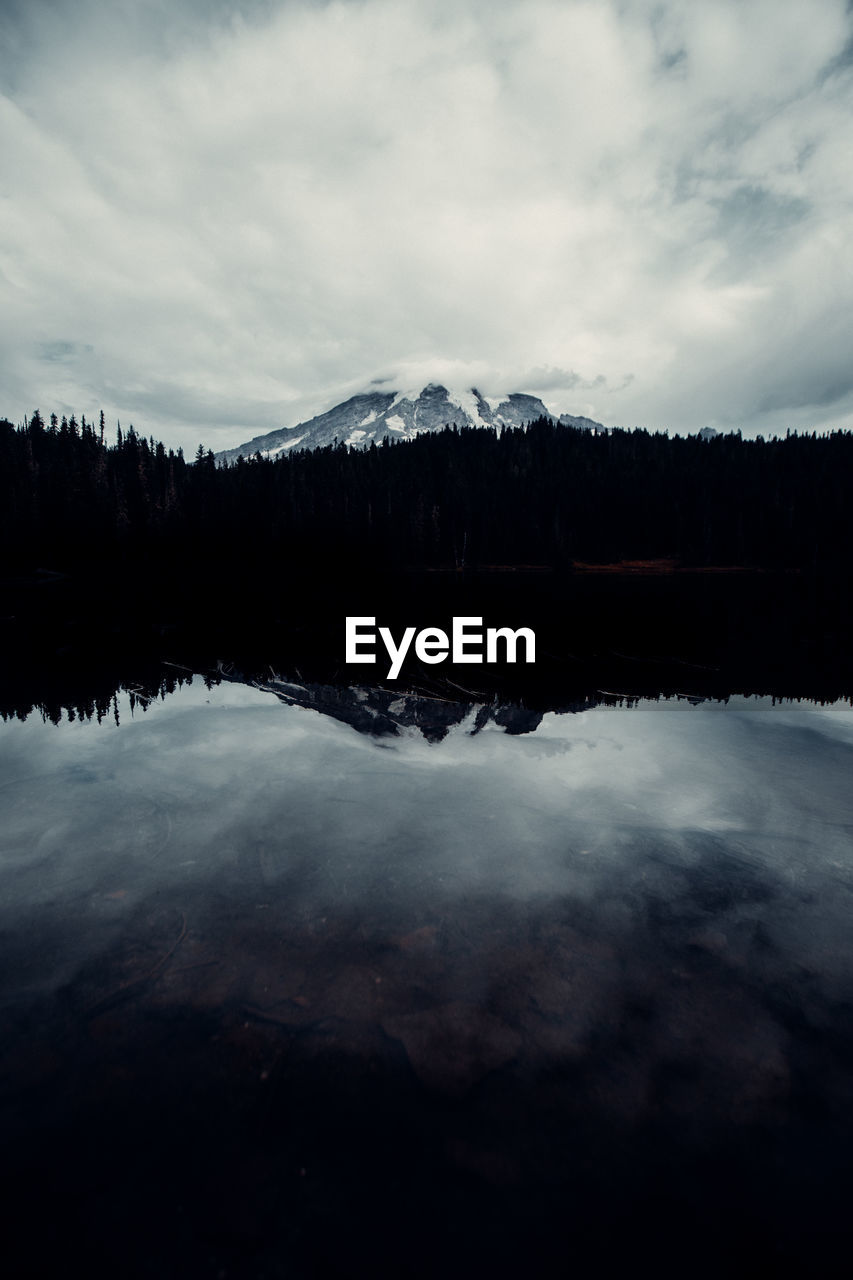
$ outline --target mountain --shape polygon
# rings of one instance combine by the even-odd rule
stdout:
[[[584,417],[552,414],[538,397],[524,394],[512,394],[504,398],[485,398],[477,390],[453,391],[435,383],[420,390],[407,392],[375,390],[354,396],[326,412],[293,427],[274,430],[216,455],[218,462],[233,461],[241,455],[247,458],[259,452],[266,457],[274,457],[296,448],[311,449],[332,444],[335,440],[356,447],[369,447],[373,441],[410,439],[422,432],[440,430],[446,425],[489,427],[521,427],[540,417],[548,417],[572,428],[603,430],[600,424]]]
[[[273,693],[284,703],[308,708],[350,725],[361,733],[373,736],[393,736],[415,728],[430,742],[438,742],[454,729],[472,736],[487,726],[497,726],[513,736],[534,732],[542,720],[542,712],[511,704],[501,704],[496,699],[487,703],[476,700],[478,695],[444,682],[437,682],[437,689],[433,694],[371,686],[334,686],[312,683],[294,682],[275,675],[268,679],[252,679],[223,670],[220,665],[219,678],[225,682],[250,685],[263,691]],[[561,710],[589,710],[590,701],[576,701]]]

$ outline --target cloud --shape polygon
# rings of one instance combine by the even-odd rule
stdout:
[[[89,344],[79,344],[69,341],[58,340],[39,344],[38,351],[38,357],[44,361],[59,362],[65,363],[73,361],[80,354],[86,355],[91,353],[93,349]]]
[[[853,403],[847,372],[851,277],[846,262],[853,177],[846,156],[851,101],[850,18],[842,0],[622,2],[362,0],[241,4],[34,2],[6,8],[0,36],[8,94],[0,100],[4,164],[1,263],[3,413],[104,410],[174,443],[223,447],[320,410],[376,379],[432,371],[490,392],[544,391],[550,407],[618,423],[694,430],[710,421],[754,431],[851,423]]]

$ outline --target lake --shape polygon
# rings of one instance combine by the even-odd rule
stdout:
[[[812,1268],[848,1239],[853,1116],[853,712],[849,704],[672,698],[517,718],[386,698],[382,736],[353,728],[353,707],[376,721],[376,694],[352,689],[342,715],[321,714],[294,685],[207,684],[197,677],[163,698],[120,693],[107,717],[51,723],[37,714],[0,725],[0,977],[3,1191],[13,1231],[34,1275],[74,1260],[85,1273],[146,1277],[481,1276],[592,1274],[653,1261],[661,1274],[751,1274],[799,1259]]]

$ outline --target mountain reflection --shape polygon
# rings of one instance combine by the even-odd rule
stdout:
[[[436,679],[395,688],[379,685],[330,684],[303,680],[298,673],[288,678],[274,674],[252,678],[235,673],[230,663],[199,674],[177,664],[163,663],[133,679],[93,681],[91,674],[83,683],[59,679],[40,696],[7,682],[0,695],[0,716],[4,720],[24,720],[34,714],[46,723],[113,720],[118,725],[122,715],[141,713],[193,683],[210,690],[220,684],[242,685],[272,694],[282,703],[311,709],[371,736],[396,736],[414,727],[429,741],[440,742],[450,730],[464,726],[466,733],[475,734],[487,727],[497,727],[512,735],[534,732],[546,713],[581,713],[602,705],[629,708],[653,701],[687,702],[695,706],[707,701],[727,702],[731,695],[656,690],[645,685],[640,691],[584,688],[563,690],[549,701],[540,694],[533,705],[504,701],[496,694],[464,688],[450,680]],[[848,694],[820,702],[788,692],[768,701],[795,701],[810,705],[852,704]]]

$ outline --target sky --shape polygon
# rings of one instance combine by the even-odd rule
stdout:
[[[708,425],[752,435],[853,426],[853,14],[842,0],[138,0],[0,0],[0,415],[18,421],[35,410],[119,419],[176,447],[223,449],[320,412],[379,381],[538,394],[552,411],[587,415],[608,425],[691,432]]]

